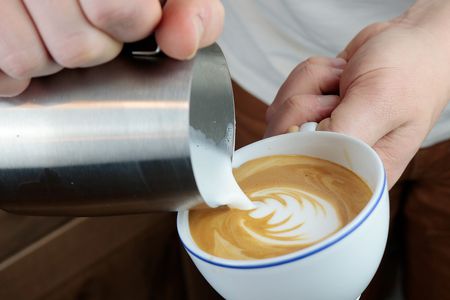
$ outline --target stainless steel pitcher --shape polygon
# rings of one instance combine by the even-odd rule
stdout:
[[[165,56],[132,58],[123,56],[105,65],[87,69],[65,70],[55,75],[33,80],[29,88],[18,97],[0,99],[0,208],[13,213],[36,215],[64,215],[81,216],[108,215],[154,211],[185,209],[202,202],[197,183],[203,180],[213,181],[221,166],[212,162],[208,163],[202,172],[203,178],[194,175],[193,168],[202,155],[192,155],[199,145],[192,144],[192,134],[199,134],[207,140],[210,147],[201,151],[219,151],[231,159],[234,148],[235,127],[233,97],[230,77],[223,55],[217,44],[200,51],[195,58],[189,61],[176,61]]]

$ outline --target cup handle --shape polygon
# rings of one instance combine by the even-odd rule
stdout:
[[[306,122],[301,125],[298,131],[301,132],[311,132],[316,131],[318,124],[317,122]]]

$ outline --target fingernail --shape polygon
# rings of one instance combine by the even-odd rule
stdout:
[[[333,66],[339,68],[343,68],[347,63],[348,62],[344,59],[340,57],[336,58],[331,59],[331,62]]]
[[[318,102],[323,106],[329,107],[332,106],[336,106],[339,102],[340,100],[338,96],[334,95],[321,95],[319,96],[318,97]]]
[[[328,118],[323,120],[318,124],[318,125],[316,129],[318,131],[329,131],[329,123],[330,119]]]
[[[338,76],[340,77],[344,70],[340,68],[333,68],[334,73]]]
[[[190,55],[189,54],[188,59],[190,59],[194,57],[200,45],[200,42],[203,35],[204,29],[202,20],[200,16],[195,16],[197,17],[194,17],[193,21],[196,31],[196,40],[194,52]]]
[[[347,55],[347,51],[345,50],[341,51],[337,56],[339,58],[341,58],[346,59],[348,54]]]
[[[293,125],[289,127],[287,131],[287,133],[289,133],[298,132],[299,130],[299,126],[295,125]]]

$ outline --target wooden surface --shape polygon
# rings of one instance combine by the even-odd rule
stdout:
[[[48,233],[54,229],[69,221],[69,218],[55,217],[50,218],[48,217],[32,217],[9,214],[0,210],[0,262],[4,260],[9,256],[19,251]]]
[[[179,288],[174,289],[170,286],[183,286],[181,275],[176,272],[176,266],[168,266],[167,262],[177,263],[181,261],[175,225],[175,214],[168,213],[112,217],[66,219],[68,218],[44,218],[16,216],[4,213],[0,214],[0,300],[63,299],[185,299],[184,291]]]

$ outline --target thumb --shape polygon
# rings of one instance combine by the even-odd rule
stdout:
[[[224,19],[224,10],[223,6],[219,0],[168,0],[163,9],[163,16],[161,22],[155,32],[156,39],[163,52],[172,57],[178,59],[188,59],[193,57],[198,49],[212,44],[218,37],[222,31]]]
[[[346,93],[339,104],[332,113],[330,117],[323,120],[319,123],[317,130],[339,132],[356,138],[361,140],[373,148],[378,154],[382,160],[387,173],[389,187],[393,186],[420,145],[420,138],[425,135],[416,128],[412,130],[405,118],[405,111],[392,103],[391,99],[400,99],[401,95],[396,95],[396,92],[387,84],[376,84],[372,81],[368,80],[353,86]]]
[[[373,72],[374,78],[370,78],[366,80],[362,77],[360,81],[355,81],[352,85],[345,93],[340,103],[332,112],[330,116],[319,123],[318,130],[332,131],[346,134],[357,138],[372,146],[380,139],[394,129],[399,127],[404,123],[405,119],[404,113],[401,108],[391,103],[393,99],[398,99],[402,96],[397,94],[396,89],[392,88],[392,82],[389,82],[391,77],[387,75],[385,70],[378,70]]]
[[[318,125],[317,130],[322,131],[331,131],[345,134],[360,139],[372,147],[378,139],[385,133],[384,126],[378,126],[376,118],[373,114],[369,113],[367,108],[361,100],[352,101],[353,99],[346,98],[346,103],[342,103],[344,100],[335,108],[330,117],[323,119]]]
[[[355,101],[358,99],[351,99],[347,98],[345,103],[340,104],[332,114],[330,118],[325,119],[319,123],[317,130],[339,132],[360,139],[373,148],[377,153],[383,162],[387,175],[388,185],[390,189],[396,182],[418,149],[423,138],[426,133],[421,128],[412,126],[406,122],[398,126],[396,122],[392,120],[388,120],[384,121],[382,115],[387,116],[390,114],[384,114],[376,109],[369,109],[364,105],[363,101]]]
[[[340,103],[332,113],[330,117],[323,120],[319,123],[318,130],[341,132],[356,137],[373,146],[378,139],[380,139],[391,126],[386,120],[385,114],[388,109],[382,100],[386,93],[386,87],[391,85],[379,80],[385,75],[383,70],[377,70],[369,72],[365,71],[362,75],[358,75],[358,70],[351,63],[347,70],[347,74],[343,74],[340,87],[342,99]],[[370,39],[390,26],[390,22],[379,22],[368,26],[358,33],[338,56],[350,62],[355,53]],[[360,62],[356,65],[360,68],[362,64]]]

